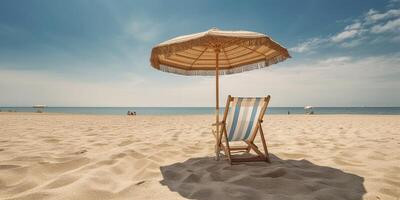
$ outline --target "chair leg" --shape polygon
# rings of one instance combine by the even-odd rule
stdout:
[[[219,160],[219,156],[221,149],[221,143],[222,137],[220,133],[216,132],[215,131],[216,135],[215,133],[216,138],[215,151],[216,156],[216,160]]]
[[[223,133],[225,137],[226,145],[226,149],[227,149],[226,153],[228,157],[229,163],[232,164],[232,162],[230,150],[229,143],[225,127],[223,129]]]
[[[259,128],[260,132],[260,134],[263,146],[265,153],[266,162],[269,162],[270,163],[269,155],[265,139],[261,124],[260,124]]]
[[[264,134],[262,129],[261,124],[259,124],[258,131],[260,131],[260,135],[262,143],[264,149],[264,153],[261,152],[257,146],[253,143],[255,137],[253,137],[253,140],[245,141],[247,144],[246,152],[250,152],[248,151],[253,150],[258,154],[258,157],[246,158],[235,158],[234,161],[231,155],[231,150],[230,148],[226,130],[226,127],[223,127],[220,134],[217,134],[217,137],[216,152],[218,155],[221,150],[221,148],[223,149],[225,153],[228,158],[230,164],[232,165],[232,162],[240,162],[259,161],[270,162],[269,155],[266,143]],[[226,146],[225,147],[222,143],[222,137],[226,138],[225,139]]]
[[[265,161],[265,156],[253,142],[247,141],[245,142],[248,143],[252,150],[256,152],[257,153],[259,157],[263,158]]]

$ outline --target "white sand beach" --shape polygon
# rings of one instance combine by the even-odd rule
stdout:
[[[400,198],[400,116],[356,115],[267,115],[263,126],[272,159],[272,163],[248,163],[230,166],[226,161],[214,161],[213,147],[214,143],[210,125],[214,119],[212,115],[180,116],[131,116],[83,115],[19,113],[0,113],[0,199],[172,199],[228,199],[344,199],[395,200]]]

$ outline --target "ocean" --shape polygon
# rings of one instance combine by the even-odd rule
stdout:
[[[43,110],[46,112],[53,113],[86,114],[101,115],[126,115],[128,111],[136,112],[139,115],[181,115],[204,114],[214,114],[216,108],[210,107],[47,107]],[[400,107],[317,107],[313,109],[315,114],[344,114],[373,115],[400,115]],[[269,107],[266,114],[289,114],[304,114],[305,112],[303,107]],[[35,112],[35,109],[31,107],[0,107],[0,112]],[[220,112],[223,113],[223,107]]]

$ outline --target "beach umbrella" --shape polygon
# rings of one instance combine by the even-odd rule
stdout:
[[[286,48],[274,41],[268,36],[260,33],[247,31],[224,31],[214,28],[207,31],[188,35],[180,36],[166,41],[159,44],[152,49],[150,61],[152,66],[156,69],[166,72],[184,75],[194,75],[215,76],[216,84],[216,125],[217,141],[219,136],[219,76],[222,75],[232,74],[262,68],[286,60],[284,59],[291,58]]]

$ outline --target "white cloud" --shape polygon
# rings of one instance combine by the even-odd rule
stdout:
[[[123,80],[117,81],[96,81],[72,79],[66,79],[63,74],[59,74],[45,71],[17,70],[0,70],[0,90],[3,95],[0,101],[0,105],[15,105],[30,106],[34,104],[45,104],[51,106],[115,106],[117,101],[122,100],[123,96],[127,98],[125,103],[132,99],[128,93],[134,93],[134,88],[144,83],[144,79],[133,74],[127,75]]]
[[[381,20],[386,19],[392,18],[395,17],[399,17],[400,15],[400,9],[391,9],[383,13],[379,13],[378,11],[371,9],[367,12],[365,19],[366,23],[374,23]]]
[[[313,38],[301,43],[300,43],[296,46],[289,49],[291,51],[299,53],[308,52],[315,48],[316,48],[321,44],[325,42],[325,40],[320,38]]]
[[[347,48],[351,48],[361,45],[365,42],[366,42],[366,37],[362,37],[362,38],[350,40],[350,41],[343,42],[339,45],[342,47]]]
[[[360,22],[357,22],[350,25],[347,25],[344,30],[349,30],[360,29],[362,25]]]
[[[374,33],[394,32],[400,32],[400,17],[399,19],[391,20],[385,23],[386,24],[381,24],[375,25],[371,28],[371,32]]]
[[[346,56],[335,57],[304,63],[294,63],[289,66],[282,64],[272,66],[266,70],[254,71],[247,73],[230,76],[226,76],[221,82],[223,94],[222,98],[229,94],[245,96],[258,96],[267,94],[271,94],[272,98],[271,103],[272,106],[302,106],[306,105],[325,106],[382,106],[399,105],[400,99],[400,94],[392,92],[400,90],[400,79],[398,79],[400,72],[398,65],[400,61],[400,54],[395,55],[379,56],[359,58],[353,58]]]
[[[323,46],[334,45],[345,48],[351,48],[365,44],[371,44],[378,41],[383,42],[394,41],[398,41],[397,35],[389,34],[392,33],[400,32],[400,9],[391,9],[384,12],[379,12],[371,8],[367,13],[357,19],[352,21],[354,22],[344,27],[342,31],[337,33],[332,36],[321,37],[316,39],[311,39],[300,43],[296,46],[291,48],[292,51],[299,53],[303,53],[311,51]]]
[[[269,68],[221,77],[220,84],[221,96],[221,106],[228,94],[239,96],[260,96],[272,94],[271,106],[302,106],[311,104],[317,106],[399,106],[400,94],[392,91],[400,91],[400,69],[398,65],[400,61],[400,54],[382,56],[358,58],[344,56],[334,57],[308,62],[274,65]],[[0,89],[2,96],[0,100],[0,105],[29,105],[42,103],[52,106],[213,106],[215,99],[214,93],[215,81],[213,77],[191,77],[162,73],[157,78],[145,77],[139,77],[132,75],[118,81],[106,82],[97,82],[82,80],[71,80],[63,78],[59,75],[43,72],[1,70],[0,75]]]
[[[346,30],[332,37],[331,38],[332,41],[335,42],[341,42],[347,39],[354,38],[356,36],[360,33],[359,30]]]
[[[330,58],[323,60],[322,60],[317,63],[328,66],[335,65],[343,65],[348,62],[351,61],[351,57],[346,56],[342,56],[340,57],[336,57]]]
[[[340,43],[346,40],[350,39],[355,38],[362,35],[365,31],[363,28],[363,24],[357,21],[357,22],[354,23],[346,26],[343,31],[331,37],[330,40],[335,43]],[[355,46],[356,43],[350,42],[349,42],[343,46],[347,47],[351,47]]]
[[[389,2],[387,6],[388,7],[396,7],[400,2],[400,0],[389,0]]]

